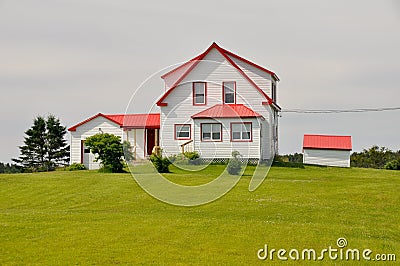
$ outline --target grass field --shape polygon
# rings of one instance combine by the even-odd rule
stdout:
[[[336,241],[339,237],[345,237],[348,242],[347,248],[371,249],[373,253],[396,254],[396,260],[400,261],[400,171],[306,167],[305,169],[283,168],[272,168],[266,180],[255,192],[248,192],[248,186],[253,168],[249,168],[236,187],[225,196],[213,203],[198,207],[176,207],[157,201],[143,191],[129,174],[103,174],[91,171],[0,175],[0,264],[81,265],[93,264],[176,265],[267,265],[279,261],[276,257],[261,262],[257,257],[257,251],[267,243],[269,248],[290,250],[312,248],[319,251],[330,246],[337,248]],[[225,166],[212,166],[202,172],[191,175],[172,167],[173,173],[166,175],[169,179],[182,184],[199,184],[210,181]],[[332,261],[326,256],[322,264],[342,264],[351,265],[355,262]],[[300,261],[299,265],[306,265],[311,262]],[[363,259],[359,264],[364,265]]]

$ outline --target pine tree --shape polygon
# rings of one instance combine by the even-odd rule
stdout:
[[[33,126],[25,132],[26,136],[24,139],[24,145],[19,147],[21,154],[18,159],[12,159],[13,161],[18,163],[25,169],[32,171],[45,171],[54,170],[56,166],[65,165],[69,159],[69,148],[64,137],[66,133],[66,128],[60,124],[60,120],[51,115],[50,114],[46,121],[43,117],[39,116],[34,119]]]
[[[47,133],[46,131],[47,147],[47,151],[46,160],[48,169],[54,169],[56,166],[65,165],[69,162],[69,146],[67,146],[67,142],[64,137],[66,133],[66,127],[62,126],[59,120],[53,115],[49,115],[46,123]]]

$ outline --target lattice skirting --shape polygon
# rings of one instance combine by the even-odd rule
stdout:
[[[208,164],[212,163],[219,164],[226,164],[228,163],[230,158],[199,158],[200,162],[203,164]],[[258,158],[239,158],[239,159],[242,163],[246,163],[246,161],[248,165],[255,165],[259,163],[260,159]]]

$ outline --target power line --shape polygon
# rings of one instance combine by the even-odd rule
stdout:
[[[353,113],[372,112],[376,112],[389,111],[400,110],[400,107],[386,107],[384,108],[372,108],[352,109],[284,109],[283,108],[282,113],[295,113],[316,114],[320,114],[339,113]]]

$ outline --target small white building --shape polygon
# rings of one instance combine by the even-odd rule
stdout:
[[[132,147],[132,151],[135,159],[142,159],[151,154],[154,146],[158,146],[158,140],[160,124],[160,114],[132,114],[126,115],[118,114],[108,115],[100,113],[72,126],[67,130],[71,132],[70,147],[70,163],[83,163],[88,170],[99,169],[99,162],[94,161],[95,157],[85,145],[85,139],[98,133],[109,133],[120,137],[121,141],[128,140]]]
[[[352,149],[352,145],[351,136],[343,136],[321,135],[315,135],[305,134],[303,141],[303,163],[307,164],[320,165],[343,167],[350,167],[350,154]]]

